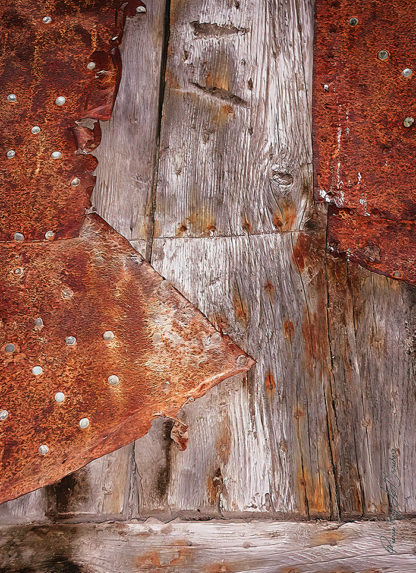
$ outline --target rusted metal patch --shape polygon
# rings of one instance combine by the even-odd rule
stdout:
[[[366,3],[349,0],[317,0],[315,44],[314,99],[313,112],[314,124],[315,199],[330,203],[329,241],[333,249],[346,253],[365,266],[377,272],[414,283],[414,267],[416,255],[413,238],[416,230],[416,177],[413,163],[416,155],[416,83],[416,63],[414,49],[416,42],[416,28],[412,26],[414,6],[405,0],[394,0],[388,3],[380,1]],[[379,254],[369,256],[370,250]]]
[[[3,180],[0,189],[0,352],[3,359],[0,392],[0,503],[59,479],[96,458],[138,438],[148,430],[153,418],[162,414],[173,418],[183,403],[200,396],[222,379],[248,370],[254,361],[220,333],[188,302],[131,248],[130,244],[96,215],[85,215],[95,160],[86,154],[99,143],[100,131],[96,120],[109,118],[116,91],[120,65],[117,49],[109,45],[119,43],[125,16],[134,13],[141,2],[59,0],[37,3],[21,0],[0,9],[0,19],[4,33],[0,64],[0,105],[3,152],[0,164]],[[178,423],[173,439],[184,449],[187,441],[186,425]],[[56,160],[50,154],[60,152]]]
[[[125,16],[135,14],[135,9],[141,2],[123,2],[119,0],[78,0],[30,2],[26,0],[17,0],[13,3],[3,2],[0,8],[0,25],[2,32],[0,42],[0,139],[1,143],[0,166],[0,240],[12,240],[15,232],[23,233],[26,239],[43,240],[46,231],[53,231],[58,239],[77,236],[94,182],[92,172],[96,166],[95,158],[85,155],[85,132],[81,135],[77,123],[85,118],[105,120],[109,119],[116,93],[121,69],[118,45],[121,40]],[[90,149],[99,143],[99,132],[89,135],[95,141]],[[53,152],[62,154],[56,160],[52,156]]]
[[[222,379],[246,370],[254,363],[228,338],[219,334],[207,320],[146,262],[131,247],[127,242],[96,215],[89,215],[78,238],[45,243],[3,243],[0,248],[1,274],[1,350],[3,358],[0,406],[0,502],[54,481],[92,460],[141,436],[149,429],[152,419],[159,415],[174,416],[186,400],[197,398]],[[90,425],[82,430],[80,421],[87,418]],[[47,445],[44,456],[38,449]],[[5,410],[9,415],[1,420]]]

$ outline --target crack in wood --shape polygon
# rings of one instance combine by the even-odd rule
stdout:
[[[239,28],[235,26],[231,25],[221,25],[213,23],[194,21],[190,23],[194,31],[194,35],[197,37],[226,37],[231,35],[240,34],[246,34],[249,30],[246,28]]]

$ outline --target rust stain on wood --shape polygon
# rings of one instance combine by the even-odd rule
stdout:
[[[416,181],[413,165],[416,154],[416,120],[415,93],[416,70],[414,64],[413,46],[416,42],[416,31],[409,23],[413,17],[413,6],[408,1],[394,0],[390,3],[374,2],[364,6],[354,0],[318,0],[317,5],[313,114],[314,118],[315,199],[330,203],[328,237],[330,250],[334,253],[341,253],[371,270],[416,285]]]
[[[130,442],[146,432],[157,415],[174,416],[186,399],[199,397],[220,380],[249,369],[254,362],[226,337],[218,334],[209,322],[131,248],[130,244],[96,215],[85,215],[95,160],[84,154],[96,146],[101,134],[96,120],[109,118],[120,74],[119,44],[126,15],[133,15],[139,2],[84,0],[80,2],[49,2],[47,14],[41,14],[28,0],[17,0],[13,8],[3,8],[0,16],[9,33],[4,37],[0,73],[3,83],[0,110],[5,120],[1,129],[6,147],[16,149],[16,155],[1,159],[5,180],[0,192],[3,208],[0,220],[1,303],[0,348],[3,359],[3,378],[0,397],[0,503],[55,481],[100,456]],[[186,425],[175,424],[171,435],[182,450],[187,445]]]

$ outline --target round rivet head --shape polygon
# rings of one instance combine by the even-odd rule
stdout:
[[[14,352],[16,348],[14,344],[12,343],[7,343],[5,347],[5,351],[9,353],[13,353]]]
[[[72,179],[71,184],[73,186],[78,186],[80,183],[80,179],[76,177],[77,178]]]
[[[89,70],[93,70],[97,67],[96,66],[95,62],[92,62],[92,61],[87,64],[87,69]]]
[[[7,100],[10,102],[16,102],[17,100],[17,96],[14,94],[10,94],[7,96]]]
[[[3,409],[1,410],[0,411],[0,421],[3,421],[7,419],[8,415],[8,411]]]
[[[55,104],[58,106],[63,106],[66,102],[66,98],[62,96],[58,96],[55,100]]]
[[[388,60],[389,56],[389,52],[388,51],[383,49],[378,52],[378,56],[379,60],[384,61]]]
[[[356,26],[358,23],[358,18],[354,17],[351,17],[349,20],[349,24],[352,26]]]
[[[81,429],[85,429],[88,428],[90,423],[88,418],[82,418],[79,423],[79,425]]]
[[[62,156],[61,152],[57,151],[55,151],[51,153],[51,158],[54,159],[60,159]]]
[[[405,77],[411,77],[413,72],[412,71],[410,68],[406,68],[402,71],[402,75]]]
[[[46,24],[48,24],[52,22],[52,18],[50,16],[46,16],[42,18],[42,22]]]
[[[410,127],[414,124],[414,120],[415,121],[413,117],[406,117],[403,123],[404,126],[406,127]]]
[[[108,383],[111,385],[115,385],[119,383],[119,377],[116,375],[110,375],[108,378]]]
[[[40,133],[41,130],[39,126],[33,126],[31,129],[31,133],[33,134],[37,134]]]
[[[42,367],[38,366],[36,366],[32,368],[32,373],[36,376],[40,375],[44,372],[43,371]]]
[[[16,154],[17,153],[13,150],[8,150],[6,153],[7,158],[14,158]]]
[[[243,367],[247,365],[247,357],[244,355],[240,355],[239,357],[238,355],[236,362],[238,366]]]
[[[14,233],[14,240],[20,242],[24,241],[24,235],[22,234],[23,233],[18,232]]]
[[[42,318],[40,317],[39,317],[35,319],[34,322],[35,327],[43,327],[44,323]]]
[[[57,403],[61,403],[64,402],[65,398],[65,396],[63,392],[57,392],[54,397],[54,399]]]
[[[136,8],[136,13],[146,13],[146,7],[142,5],[137,7]]]
[[[111,331],[105,331],[103,334],[103,339],[106,340],[113,340],[115,336],[113,332]]]
[[[44,444],[40,446],[38,451],[41,455],[45,455],[48,454],[49,450],[48,446]]]
[[[76,343],[76,338],[73,336],[68,336],[65,340],[66,345],[71,346],[75,345]]]
[[[49,240],[53,239],[55,235],[54,231],[50,231],[52,230],[45,232],[45,239]]]

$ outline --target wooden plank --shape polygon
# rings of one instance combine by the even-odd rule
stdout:
[[[101,123],[102,141],[95,153],[99,163],[97,170],[97,181],[92,197],[92,203],[100,215],[127,239],[138,239],[147,240],[152,229],[152,198],[159,123],[159,97],[166,10],[166,0],[152,0],[147,7],[147,11],[127,21],[121,49],[123,66],[120,86],[112,116],[109,122]]]
[[[396,541],[393,546],[395,553],[390,554],[385,548],[391,536],[391,524],[384,522],[356,522],[341,524],[332,522],[310,523],[244,521],[174,522],[163,524],[153,519],[143,523],[116,523],[15,527],[0,527],[0,567],[2,571],[35,571],[39,573],[62,571],[105,573],[116,571],[127,573],[139,571],[167,572],[234,573],[242,572],[259,573],[345,573],[349,572],[366,573],[378,571],[400,573],[415,572],[414,540],[416,533],[415,521],[402,521],[395,524]]]
[[[171,4],[171,22],[156,203],[154,237],[258,234],[264,232],[287,231],[301,227],[306,205],[309,200],[307,178],[311,157],[308,91],[310,87],[313,0],[258,3],[254,0],[222,3],[204,1],[188,2],[173,0]]]
[[[253,356],[258,363],[245,381],[237,377],[226,382],[202,399],[183,409],[183,419],[189,426],[188,450],[181,452],[172,446],[169,455],[170,475],[166,503],[172,512],[190,511],[197,508],[203,514],[219,511],[224,515],[234,511],[245,512],[270,511],[274,514],[335,515],[337,511],[327,431],[324,388],[329,384],[328,341],[324,327],[319,341],[323,346],[318,354],[309,341],[309,328],[315,328],[311,335],[317,335],[319,325],[308,326],[306,312],[313,316],[322,315],[322,302],[315,293],[321,294],[326,306],[325,289],[321,293],[316,285],[324,279],[320,273],[305,285],[292,259],[292,234],[285,233],[250,237],[181,239],[155,239],[153,249],[153,263],[156,269],[184,292],[216,326],[226,332]],[[143,471],[148,475],[153,472],[151,460]],[[148,499],[150,492],[142,497]]]

